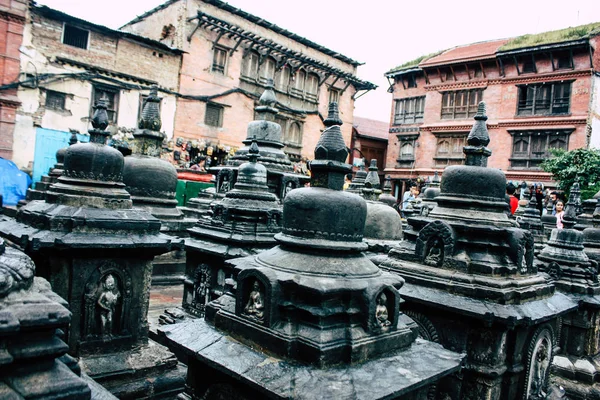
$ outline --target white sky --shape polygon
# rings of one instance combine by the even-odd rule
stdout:
[[[358,69],[359,77],[379,85],[378,89],[363,96],[356,101],[355,115],[389,122],[391,107],[391,94],[386,92],[388,85],[383,75],[389,69],[420,56],[459,45],[557,29],[600,21],[600,0],[505,0],[501,2],[486,1],[410,0],[371,0],[367,2],[340,0],[309,0],[295,1],[269,0],[229,0],[228,3],[365,64]],[[136,16],[162,3],[164,0],[38,0],[38,2],[80,18],[116,29]]]

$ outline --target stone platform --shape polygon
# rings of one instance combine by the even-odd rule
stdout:
[[[267,398],[276,399],[386,399],[401,398],[412,399],[427,392],[429,386],[440,378],[459,370],[464,355],[445,350],[441,345],[419,339],[408,348],[358,364],[333,366],[321,368],[276,357],[245,345],[209,325],[202,318],[160,327],[158,332],[175,348],[175,352],[188,355],[190,374],[206,378],[187,383],[194,397],[200,397],[206,389],[224,394],[235,393],[237,399]]]

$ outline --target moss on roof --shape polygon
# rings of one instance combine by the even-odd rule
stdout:
[[[559,30],[540,33],[538,34],[528,34],[516,37],[510,40],[504,45],[500,47],[498,51],[505,51],[556,43],[588,38],[595,35],[600,34],[600,22],[590,24],[567,28]]]
[[[388,71],[387,74],[392,73],[417,67],[421,62],[433,57],[437,56],[444,52],[446,50],[443,50],[429,54],[421,56],[413,60],[404,63]]]

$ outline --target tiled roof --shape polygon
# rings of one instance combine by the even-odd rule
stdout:
[[[445,51],[438,55],[430,58],[424,61],[419,64],[420,67],[428,67],[440,65],[488,59],[493,58],[500,47],[507,43],[511,39],[502,39],[492,41],[482,42],[456,47]]]
[[[389,123],[381,121],[365,118],[355,116],[353,126],[354,128],[360,136],[366,136],[374,138],[388,140],[389,130]]]

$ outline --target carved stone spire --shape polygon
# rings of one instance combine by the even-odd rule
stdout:
[[[381,185],[377,165],[377,159],[372,159],[369,167],[369,171],[365,180],[365,185],[362,190],[364,199],[372,201],[377,201],[382,191],[380,190]]]
[[[389,174],[385,179],[384,185],[382,190],[383,192],[379,197],[379,201],[384,203],[390,206],[394,206],[395,202],[396,204],[396,198],[390,193],[392,192],[391,177]]]
[[[77,133],[75,132],[71,132],[71,136],[68,143],[69,143],[70,146],[78,143]]]
[[[259,105],[255,109],[257,116],[257,120],[275,121],[274,120],[279,111],[276,107],[277,99],[275,93],[273,89],[274,86],[273,79],[267,79],[266,88],[259,100]]]
[[[576,222],[576,201],[580,196],[580,190],[579,183],[575,182],[572,187],[570,193],[569,198],[565,207],[564,215],[563,220],[564,229],[571,229],[575,226]]]
[[[154,131],[159,131],[162,125],[160,114],[160,108],[159,106],[161,101],[158,95],[158,85],[153,85],[150,92],[149,96],[146,98],[138,125],[139,129],[146,129]]]
[[[95,110],[91,122],[93,128],[88,131],[90,135],[90,142],[94,143],[105,144],[107,139],[110,135],[110,133],[106,131],[109,123],[107,109],[108,100],[104,95],[96,104],[94,108]]]
[[[339,110],[338,103],[336,102],[331,102],[330,104],[329,102],[328,114],[327,118],[323,121],[325,126],[328,127],[335,125],[341,125],[344,123],[343,122],[339,116]]]
[[[487,159],[491,154],[491,150],[486,147],[490,141],[489,134],[487,128],[486,122],[488,118],[486,114],[486,107],[484,102],[480,102],[478,106],[478,110],[475,116],[474,115],[475,122],[467,138],[468,145],[463,148],[466,158],[465,165],[487,167]]]
[[[312,173],[312,186],[319,187],[323,187],[336,190],[342,190],[344,182],[344,178],[345,174],[351,171],[351,165],[344,163],[348,155],[348,151],[341,132],[337,107],[337,103],[330,103],[329,108],[328,122],[325,124],[330,124],[322,134],[315,149],[315,159],[311,162],[310,166]]]

